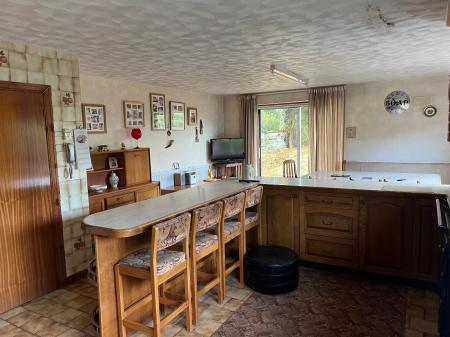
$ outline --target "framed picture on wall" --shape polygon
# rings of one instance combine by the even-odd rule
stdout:
[[[170,101],[170,120],[171,130],[185,130],[185,104],[180,102],[178,102]]]
[[[145,126],[144,109],[144,103],[135,101],[124,101],[124,114],[125,128],[139,128]]]
[[[83,125],[85,129],[87,129],[88,133],[92,134],[99,133],[107,133],[106,118],[106,110],[105,105],[97,104],[82,104]]]
[[[197,126],[198,122],[198,115],[197,108],[191,107],[187,107],[187,113],[188,125],[195,126]]]
[[[166,130],[166,114],[165,95],[161,94],[150,93],[150,103],[151,125],[151,130]]]

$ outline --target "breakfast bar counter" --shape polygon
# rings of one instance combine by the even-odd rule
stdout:
[[[158,197],[108,210],[90,215],[83,219],[82,225],[86,232],[94,235],[96,260],[96,273],[99,301],[100,325],[101,337],[118,337],[118,327],[117,308],[115,290],[114,267],[117,262],[128,254],[145,247],[149,247],[151,231],[148,230],[152,225],[218,200],[220,200],[248,189],[257,186],[257,183],[241,183],[236,180],[228,180],[202,184],[188,189]],[[149,283],[131,279],[124,282],[126,296],[124,300],[125,306],[131,305],[151,291]],[[149,313],[137,313],[137,318],[147,317]]]

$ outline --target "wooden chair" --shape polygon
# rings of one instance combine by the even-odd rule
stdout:
[[[256,227],[257,229],[257,243],[262,245],[262,239],[261,216],[261,204],[263,189],[262,185],[245,191],[246,196],[245,201],[245,215],[244,238],[244,252],[247,248],[247,243],[246,232]]]
[[[296,169],[296,162],[293,160],[285,160],[283,163],[283,177],[288,178],[296,178],[298,177]]]
[[[221,260],[221,249],[219,243],[218,235],[207,232],[214,227],[216,233],[219,232],[222,218],[223,202],[220,201],[193,211],[192,222],[190,236],[190,249],[192,297],[193,317],[193,323],[196,324],[199,318],[198,307],[198,298],[202,296],[215,287],[218,286],[218,303],[222,305],[224,296],[223,293]],[[200,271],[198,269],[202,262],[215,253],[216,265],[216,273],[212,274]],[[198,289],[198,281],[207,283],[200,289]]]
[[[219,234],[219,243],[221,247],[222,259],[221,263],[222,273],[223,301],[225,297],[226,287],[226,277],[237,268],[239,268],[239,280],[242,285],[244,282],[244,233],[242,225],[245,221],[244,216],[245,194],[243,192],[228,198],[224,199],[223,214]],[[238,245],[239,257],[237,260],[228,258],[226,256],[226,245],[236,239],[238,240]]]
[[[191,214],[185,213],[172,219],[153,226],[151,241],[149,247],[141,249],[128,255],[116,264],[115,269],[116,292],[118,307],[119,331],[120,337],[126,337],[128,328],[158,337],[161,335],[161,330],[171,321],[184,311],[186,311],[186,327],[189,332],[192,328],[192,317],[190,276],[188,242]],[[151,284],[152,293],[125,308],[123,280],[123,276],[149,280]],[[161,293],[161,286],[168,281],[182,273],[184,274],[184,297]],[[151,303],[154,327],[147,326],[142,323],[134,321],[129,316]],[[163,318],[160,317],[160,305],[176,306],[174,310]],[[166,249],[175,245],[182,241],[183,251],[170,250]]]

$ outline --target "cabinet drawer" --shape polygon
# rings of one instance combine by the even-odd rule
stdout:
[[[349,240],[307,235],[305,239],[304,256],[302,257],[306,260],[333,265],[349,267],[357,267],[357,249],[353,240]]]
[[[305,206],[322,207],[326,208],[331,207],[339,208],[344,209],[352,209],[354,204],[354,197],[348,195],[344,196],[322,193],[305,193],[304,200],[305,202]]]
[[[108,209],[112,208],[117,207],[135,202],[135,196],[133,192],[129,193],[126,193],[112,197],[106,198],[106,204]]]
[[[140,189],[136,191],[136,201],[141,201],[157,197],[159,196],[159,187],[157,186],[152,186],[144,189]]]
[[[304,233],[309,234],[320,235],[324,236],[339,237],[351,239],[356,238],[357,233],[356,232],[355,219],[351,212],[341,212],[344,214],[337,214],[325,212],[307,212],[305,214],[305,218]]]

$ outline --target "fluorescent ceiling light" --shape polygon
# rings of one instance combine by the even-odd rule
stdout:
[[[299,75],[287,70],[281,69],[273,64],[270,67],[270,72],[271,70],[272,74],[276,74],[278,75],[294,81],[302,83],[303,85],[307,85],[308,83],[308,79],[303,79],[299,77]]]

